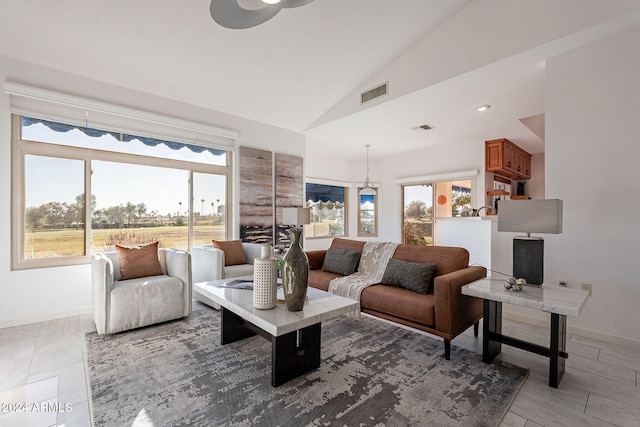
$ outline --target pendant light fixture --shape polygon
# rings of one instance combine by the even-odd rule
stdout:
[[[366,165],[366,179],[364,185],[364,186],[359,192],[360,195],[376,195],[376,192],[371,183],[369,179],[369,152],[370,144],[366,144],[365,146],[367,150]]]

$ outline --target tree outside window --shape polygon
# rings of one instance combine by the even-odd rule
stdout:
[[[403,214],[403,243],[410,245],[433,245],[433,184],[427,184],[407,185],[403,186],[403,203],[404,207]]]

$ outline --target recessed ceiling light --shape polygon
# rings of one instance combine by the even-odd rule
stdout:
[[[482,112],[486,111],[491,108],[491,105],[482,105],[478,107],[477,106],[477,111]]]

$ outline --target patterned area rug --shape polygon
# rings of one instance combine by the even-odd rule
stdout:
[[[194,312],[189,318],[109,336],[87,334],[85,355],[91,391],[94,426],[303,426],[307,425],[374,426],[493,426],[498,424],[528,374],[527,370],[501,362],[484,364],[478,354],[452,346],[450,362],[443,359],[442,341],[366,317],[359,320],[345,316],[322,323],[322,360],[320,368],[276,388],[270,386],[270,342],[258,336],[224,346],[219,344],[219,313],[211,310]]]

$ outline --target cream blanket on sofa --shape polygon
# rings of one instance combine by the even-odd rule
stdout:
[[[348,276],[337,278],[331,281],[329,285],[329,292],[359,301],[363,289],[371,285],[379,283],[382,279],[388,262],[393,256],[396,249],[399,244],[390,242],[367,242],[364,246],[359,264],[358,271]]]

